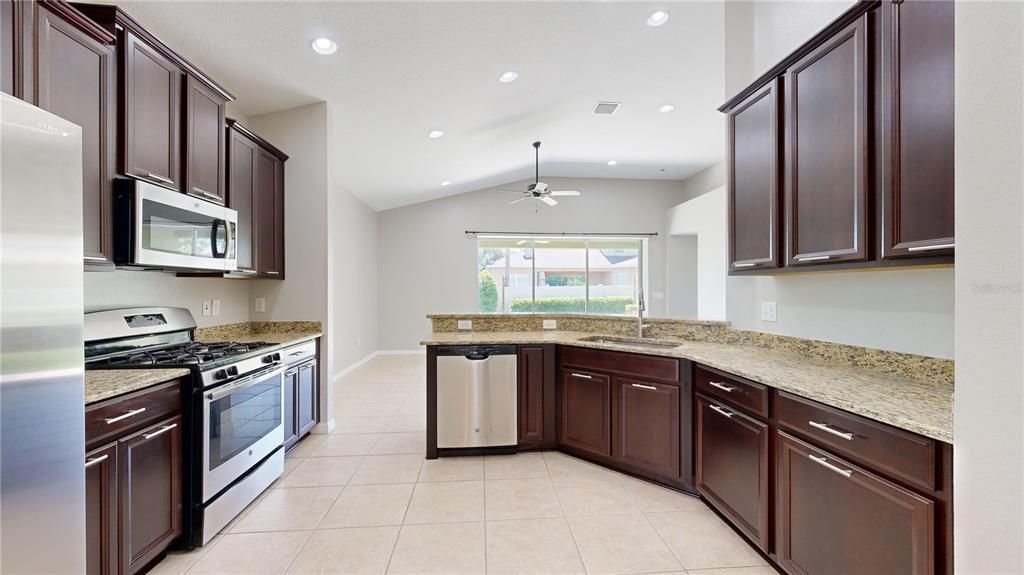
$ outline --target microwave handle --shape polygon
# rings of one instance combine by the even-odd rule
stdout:
[[[227,239],[226,250],[226,257],[233,260],[236,256],[236,244],[235,231],[231,221],[225,219],[225,227]]]
[[[211,236],[211,246],[213,257],[221,259],[225,258],[227,253],[230,248],[230,244],[231,240],[230,235],[230,227],[225,219],[215,219],[212,225]],[[217,234],[218,228],[224,224],[226,235],[225,251],[220,253],[217,249]]]

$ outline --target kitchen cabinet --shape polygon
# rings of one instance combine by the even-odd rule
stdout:
[[[561,423],[558,441],[560,445],[568,446],[597,455],[611,456],[610,401],[610,377],[605,374],[572,368],[562,369],[561,401]]]
[[[649,473],[676,480],[681,476],[680,428],[680,391],[678,385],[652,382],[620,376],[616,376],[613,383],[612,420],[613,440],[612,455],[620,464],[644,470]]]
[[[229,127],[227,131],[228,150],[227,154],[228,188],[227,206],[237,211],[238,221],[235,232],[237,273],[256,273],[256,264],[254,254],[255,213],[254,190],[254,170],[257,144],[240,131],[233,121],[229,121]]]
[[[86,500],[86,574],[91,575],[109,575],[118,573],[119,554],[118,513],[119,505],[118,454],[117,443],[113,442],[89,451],[85,456]]]
[[[779,482],[777,512],[778,530],[778,562],[787,572],[811,575],[841,573],[898,573],[925,575],[935,573],[935,507],[934,502],[828,452],[817,448],[784,432],[778,432],[777,441]]]
[[[255,213],[257,224],[255,237],[257,272],[260,276],[267,276],[284,279],[284,159],[264,149],[258,149],[255,161],[254,201],[257,208]]]
[[[122,107],[124,120],[121,137],[121,159],[124,173],[172,189],[181,190],[180,148],[181,136],[181,92],[182,70],[176,63],[130,31],[124,31],[121,38],[121,75],[124,88]]]
[[[295,368],[290,368],[283,374],[283,416],[284,438],[283,444],[286,450],[289,449],[298,442],[299,438],[296,409],[298,394],[298,370]]]
[[[765,551],[769,551],[769,506],[770,496],[769,442],[770,438],[769,427],[766,423],[745,415],[723,402],[697,394],[696,418],[696,483],[698,491],[705,497],[752,541]]]
[[[868,121],[867,16],[862,16],[791,66],[785,74],[787,114],[786,119],[786,204],[788,266],[798,266],[810,263],[860,261],[867,259],[868,162],[867,149]]]
[[[226,97],[190,74],[186,81],[186,106],[185,187],[186,192],[216,203],[225,204],[225,144],[226,134],[224,130]]]
[[[730,229],[730,268],[744,270],[774,268],[779,266],[780,246],[779,216],[780,208],[780,154],[779,107],[781,100],[781,80],[776,79],[749,96],[728,114],[728,128],[730,137],[728,186]]]
[[[311,431],[316,424],[317,393],[317,361],[313,359],[288,368],[284,375],[284,396],[283,400],[284,420],[284,445],[286,449],[290,448]]]
[[[925,255],[952,255],[954,242],[954,4],[949,2],[888,0],[881,5],[881,98],[879,114],[882,120],[881,141],[881,246],[883,258],[894,259]]]
[[[537,346],[519,346],[518,355],[518,448],[523,449],[553,448],[557,441],[555,425],[556,416],[555,365],[555,345],[539,345]]]

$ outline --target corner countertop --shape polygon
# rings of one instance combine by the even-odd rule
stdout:
[[[563,331],[525,332],[434,332],[422,341],[422,345],[531,344],[548,343],[686,359],[744,377],[762,384],[944,442],[953,444],[953,384],[930,381],[816,359],[790,352],[743,345],[678,340],[658,339],[652,341],[679,343],[677,347],[662,349],[637,348],[629,345],[581,341],[582,338],[598,336],[602,334]]]
[[[157,385],[189,374],[190,370],[181,368],[170,369],[129,369],[85,370],[85,404],[87,405]]]

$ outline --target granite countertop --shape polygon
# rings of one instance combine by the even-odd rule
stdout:
[[[639,348],[621,344],[587,342],[580,339],[602,334],[561,331],[536,332],[434,332],[420,343],[426,345],[520,344],[549,343],[687,359],[743,377],[760,383],[941,441],[953,444],[952,412],[953,384],[920,379],[812,358],[790,352],[744,345],[661,339],[650,340],[678,342],[678,347],[663,349]]]
[[[295,322],[250,322],[211,327],[200,328],[196,330],[196,340],[203,342],[225,341],[244,342],[253,342],[262,341],[287,346],[323,336],[320,322],[297,321]]]
[[[87,405],[157,385],[189,374],[190,370],[181,368],[170,369],[131,369],[85,370],[85,404]]]

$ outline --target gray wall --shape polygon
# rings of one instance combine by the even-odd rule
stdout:
[[[173,273],[150,271],[137,271],[119,270],[111,272],[85,272],[83,277],[85,310],[89,311],[125,307],[148,306],[188,307],[200,327],[249,321],[249,305],[250,284],[248,280],[240,280],[217,278],[179,278]],[[221,299],[221,316],[202,317],[202,301]]]
[[[336,374],[378,350],[378,214],[353,195],[338,186],[334,186],[331,201],[331,216],[329,226],[332,232],[331,249],[331,289],[333,293],[332,317],[334,325],[333,334]]]

